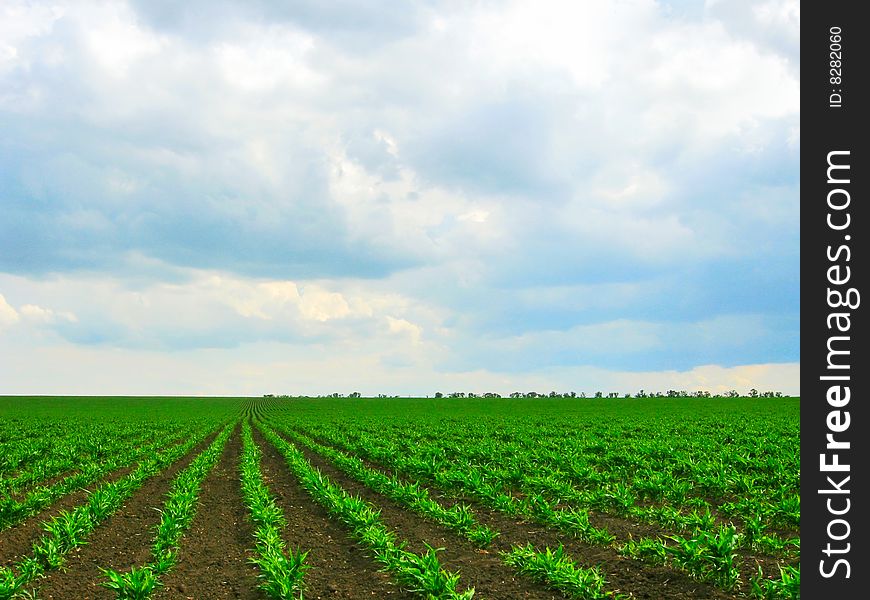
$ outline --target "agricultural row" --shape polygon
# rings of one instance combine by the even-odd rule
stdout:
[[[795,399],[733,400],[716,407],[658,400],[655,406],[596,404],[491,401],[239,399],[118,399],[98,415],[88,411],[88,399],[56,401],[54,415],[43,399],[0,399],[0,451],[9,456],[0,473],[0,599],[18,597],[59,598],[321,598],[716,598],[799,598],[799,428]]]

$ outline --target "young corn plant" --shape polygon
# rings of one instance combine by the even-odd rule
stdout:
[[[616,548],[619,553],[625,556],[654,564],[663,564],[667,561],[668,553],[665,545],[661,540],[649,538],[643,538],[636,540],[632,538]]]
[[[427,551],[423,555],[418,555],[403,551],[397,552],[393,559],[395,567],[402,575],[409,587],[410,591],[424,595],[428,598],[444,598],[471,599],[474,593],[473,589],[469,590],[464,593],[457,593],[456,590],[460,577],[458,573],[451,573],[441,568],[440,563],[437,557],[437,552],[444,549],[435,549],[426,544]]]
[[[50,535],[52,540],[56,542],[58,553],[64,554],[79,544],[82,539],[88,532],[93,522],[89,511],[75,511],[71,512],[62,512],[43,527]]]
[[[664,547],[673,560],[674,564],[702,580],[711,581],[728,590],[735,589],[739,579],[739,570],[736,563],[736,552],[739,542],[739,537],[734,526],[721,526],[717,532],[698,530],[693,537],[686,539],[679,536],[669,536],[677,545]]]
[[[284,457],[290,469],[313,498],[347,526],[358,540],[370,548],[376,558],[400,583],[424,598],[444,600],[470,600],[474,594],[473,588],[458,592],[459,575],[447,571],[440,567],[436,551],[429,546],[424,554],[415,554],[404,549],[405,544],[397,540],[395,534],[387,529],[380,520],[378,509],[356,496],[352,496],[311,465],[300,451],[260,422],[256,425],[266,439],[275,446]]]
[[[776,553],[781,554],[787,554],[794,548],[799,549],[800,543],[799,538],[785,538],[772,534],[766,533],[766,528],[763,515],[748,515],[744,517],[744,524],[740,541],[740,547],[745,547],[757,551],[772,554]]]
[[[485,525],[478,524],[471,509],[467,504],[460,503],[448,508],[430,498],[428,490],[415,481],[407,483],[395,475],[389,476],[364,464],[359,458],[318,443],[306,436],[280,426],[280,430],[296,441],[331,460],[340,470],[374,490],[406,506],[424,517],[454,530],[481,547],[487,547],[499,534]]]
[[[174,566],[181,536],[188,528],[196,512],[196,502],[199,488],[202,482],[218,461],[230,436],[235,428],[235,422],[226,426],[211,444],[190,463],[173,481],[162,510],[152,550],[153,562],[125,573],[109,569],[101,569],[106,579],[101,585],[116,592],[117,598],[127,600],[148,598],[153,590],[160,585],[159,578]]]
[[[21,588],[24,584],[14,572],[13,570],[7,567],[2,567],[0,570],[0,600],[7,600],[13,597]]]
[[[502,553],[504,561],[521,573],[527,574],[577,600],[598,600],[626,598],[604,589],[607,582],[599,569],[578,567],[565,553],[561,545],[554,550],[547,547],[542,553],[538,551],[529,543],[525,547],[514,546],[510,552]]]
[[[275,503],[274,499],[264,481],[260,470],[261,452],[254,442],[249,421],[245,419],[242,425],[243,454],[240,468],[241,472],[241,485],[244,499],[255,527],[255,543],[257,555],[249,560],[260,570],[260,588],[270,596],[282,600],[289,600],[302,597],[304,575],[308,567],[305,562],[308,552],[288,551],[280,535],[280,530],[286,523],[282,510]]]
[[[752,597],[758,600],[800,600],[800,567],[780,567],[780,579],[776,580],[772,579],[765,579],[761,568],[759,566],[757,575],[750,580],[750,592]]]
[[[775,517],[777,521],[787,526],[800,527],[800,494],[792,494],[782,499],[775,508]]]
[[[138,569],[134,567],[128,573],[121,573],[105,569],[101,569],[109,580],[103,586],[116,592],[116,597],[120,600],[146,600],[160,584],[158,575],[149,565]]]
[[[208,430],[200,430],[181,444],[169,447],[152,458],[139,464],[132,472],[116,481],[105,483],[89,494],[87,502],[69,511],[63,511],[43,526],[47,533],[33,545],[33,555],[21,559],[13,568],[4,568],[0,573],[0,600],[22,593],[23,587],[47,571],[59,568],[63,565],[64,555],[71,550],[84,544],[91,531],[122,505],[124,501],[148,479],[185,454],[208,434]]]

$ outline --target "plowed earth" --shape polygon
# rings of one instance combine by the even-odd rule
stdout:
[[[478,520],[501,533],[489,549],[481,550],[453,531],[432,522],[350,478],[322,456],[297,444],[311,463],[340,486],[379,507],[382,521],[414,552],[425,552],[427,545],[437,549],[442,568],[461,574],[460,589],[474,588],[478,597],[502,600],[562,600],[564,596],[527,577],[519,575],[501,561],[500,553],[530,542],[540,550],[562,545],[579,566],[600,566],[608,579],[607,589],[640,600],[727,600],[739,597],[695,580],[678,570],[621,557],[612,547],[590,545],[537,524],[505,515],[468,498],[457,498],[430,487],[430,496],[448,506],[461,500],[471,505]],[[240,490],[241,435],[237,426],[214,470],[203,481],[192,525],[182,538],[175,568],[164,576],[155,599],[228,599],[263,600],[268,597],[258,589],[258,571],[250,561],[254,546],[253,528]],[[262,475],[288,521],[281,535],[289,548],[306,551],[305,599],[409,599],[419,597],[395,584],[367,548],[357,543],[346,528],[313,500],[291,473],[281,454],[254,429],[254,440],[262,451]],[[99,585],[106,580],[100,568],[124,570],[151,562],[151,546],[163,503],[174,477],[213,439],[215,435],[146,483],[113,515],[94,530],[85,544],[67,555],[63,569],[51,572],[27,588],[37,588],[39,599],[112,599],[115,593]],[[25,556],[42,533],[40,524],[63,509],[71,508],[85,501],[85,491],[64,497],[47,510],[0,535],[0,560],[7,565]],[[594,517],[620,539],[655,533],[649,527],[602,515]],[[127,472],[126,468],[107,477],[113,480]]]
[[[561,544],[579,566],[599,566],[606,576],[609,590],[642,600],[725,600],[739,598],[739,594],[730,594],[710,584],[696,580],[686,573],[664,566],[653,565],[622,556],[609,546],[589,544],[536,523],[513,517],[487,507],[470,497],[459,497],[429,486],[430,496],[447,507],[460,501],[471,506],[479,522],[501,533],[488,550],[493,553],[510,550],[511,546],[531,543],[539,550],[549,547],[555,549]],[[604,526],[619,540],[659,535],[661,531],[647,525],[604,515],[596,515],[591,520],[595,526]],[[349,479],[323,458],[297,444],[315,464],[330,476],[343,477],[342,484]],[[394,474],[390,470],[370,461],[364,460],[365,465],[387,474]],[[317,442],[330,446],[329,441],[319,438]],[[772,569],[778,562],[771,560],[767,566]],[[384,499],[376,503],[382,507]]]
[[[150,549],[154,536],[154,531],[160,520],[160,508],[175,476],[190,464],[195,457],[208,446],[215,435],[211,436],[159,474],[151,478],[128,499],[121,508],[95,529],[88,538],[85,545],[67,554],[62,570],[47,572],[45,579],[35,582],[39,598],[60,600],[79,599],[115,598],[114,593],[100,585],[105,579],[99,568],[126,570],[133,566],[140,566],[150,561]]]

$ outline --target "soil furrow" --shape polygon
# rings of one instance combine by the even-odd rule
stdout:
[[[182,537],[176,566],[163,577],[163,587],[153,598],[228,599],[260,600],[268,597],[257,588],[257,571],[248,559],[254,554],[249,550],[254,546],[253,532],[240,487],[239,465],[241,454],[241,440],[240,429],[237,425],[219,462],[203,482],[199,497],[197,511],[190,528]]]
[[[126,570],[133,566],[140,566],[150,560],[150,551],[155,529],[160,520],[160,509],[174,477],[190,464],[216,437],[216,431],[162,472],[148,480],[129,498],[120,509],[102,523],[88,538],[85,545],[67,554],[63,570],[48,572],[46,578],[39,582],[39,598],[65,600],[113,599],[114,593],[100,585],[105,579],[99,568]]]
[[[387,527],[398,532],[399,536],[409,542],[408,549],[415,552],[426,552],[424,542],[435,548],[444,548],[437,554],[443,567],[461,574],[461,588],[474,587],[479,597],[506,600],[524,599],[555,600],[564,598],[563,594],[549,589],[544,585],[517,574],[502,562],[498,554],[491,550],[481,550],[452,530],[428,520],[351,478],[335,467],[329,461],[300,444],[296,444],[310,462],[348,492],[359,495],[381,509],[381,518]]]
[[[32,544],[44,535],[42,524],[65,510],[70,510],[85,502],[89,492],[103,484],[117,481],[131,472],[144,460],[149,457],[143,455],[134,459],[127,465],[119,468],[107,474],[90,484],[57,499],[48,507],[8,529],[0,532],[0,566],[11,566],[20,559],[29,554],[32,548]],[[176,438],[169,443],[176,445],[184,443],[183,439]]]
[[[395,600],[410,600],[417,597],[401,589],[391,582],[389,576],[379,570],[380,566],[366,554],[365,550],[351,538],[347,529],[330,517],[324,508],[315,502],[289,470],[283,458],[273,446],[264,440],[259,431],[254,427],[254,438],[263,453],[262,464],[263,477],[284,513],[288,524],[283,537],[289,548],[309,551],[306,562],[310,567],[304,576],[305,598],[311,600],[366,600],[388,598]]]
[[[461,499],[471,506],[479,521],[501,533],[493,545],[493,550],[508,551],[512,545],[531,543],[539,549],[546,547],[555,548],[562,544],[569,555],[581,566],[600,566],[608,581],[608,589],[642,600],[722,600],[736,598],[735,594],[730,594],[705,583],[694,580],[689,575],[664,566],[653,565],[619,555],[612,547],[585,543],[575,538],[560,533],[540,524],[509,516],[489,508],[470,498]]]
[[[662,526],[650,521],[633,520],[624,518],[617,515],[596,510],[588,510],[591,524],[596,527],[608,528],[612,525],[621,522],[626,524],[635,538],[640,536],[651,537],[659,537],[665,535],[680,535],[679,531],[666,530]],[[707,498],[712,513],[715,519],[716,525],[726,525],[733,524],[739,528],[743,528],[743,521],[737,517],[726,517],[718,510],[718,506]],[[744,552],[748,557],[763,562],[778,561],[784,564],[796,564],[798,559],[790,559],[762,553]],[[800,533],[799,528],[784,526],[771,527],[769,532],[782,538],[799,537]],[[317,442],[347,452],[346,449],[321,436],[313,434],[304,430],[300,431]],[[390,469],[361,457],[358,457],[368,466],[389,474],[394,472]],[[527,493],[515,487],[506,488],[506,492],[520,499],[527,497]],[[642,502],[637,505],[652,508],[664,505],[664,503]],[[572,504],[568,502],[559,506],[564,507]],[[683,532],[684,538],[688,532]]]
[[[82,488],[61,497],[48,507],[18,524],[0,533],[0,565],[9,567],[31,552],[33,544],[45,534],[42,524],[65,510],[70,510],[85,502],[89,492],[104,483],[110,483],[118,480],[130,473],[135,466],[128,466],[114,471],[86,488]]]

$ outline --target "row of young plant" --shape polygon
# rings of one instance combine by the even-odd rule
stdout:
[[[8,480],[17,472],[21,472],[50,458],[57,449],[56,440],[64,441],[74,439],[87,432],[87,438],[96,439],[104,439],[107,430],[102,423],[79,424],[77,427],[69,428],[59,421],[47,421],[33,418],[13,418],[0,421],[0,481]]]
[[[312,466],[298,449],[261,422],[256,422],[257,426],[268,442],[275,446],[284,457],[288,466],[305,490],[333,516],[346,525],[357,540],[370,549],[373,555],[395,579],[401,585],[424,598],[448,600],[468,600],[474,596],[474,588],[458,591],[459,575],[442,568],[435,549],[429,547],[424,554],[416,554],[405,549],[406,543],[397,539],[396,535],[383,524],[379,517],[379,509],[358,497],[349,494]]]
[[[556,549],[546,548],[542,551],[537,550],[531,543],[524,546],[513,546],[511,551],[503,554],[504,561],[522,573],[540,581],[572,598],[580,600],[596,600],[608,598],[616,600],[628,597],[605,590],[606,580],[599,568],[579,568],[573,559],[565,553],[563,546],[559,545]]]
[[[209,429],[203,429],[194,433],[183,443],[169,447],[141,463],[131,472],[118,480],[101,484],[88,494],[84,503],[73,509],[62,511],[42,526],[48,532],[34,544],[32,554],[20,560],[13,566],[0,568],[0,600],[5,600],[25,592],[25,587],[44,573],[62,567],[66,554],[85,543],[87,538],[96,527],[121,507],[125,501],[149,479],[157,475],[170,465],[184,456],[211,433]]]
[[[467,504],[459,503],[447,508],[431,498],[427,489],[415,481],[406,481],[395,475],[390,476],[367,466],[358,458],[319,443],[279,423],[269,423],[292,439],[326,458],[342,471],[371,489],[391,499],[430,520],[452,530],[482,548],[488,547],[499,533],[484,525],[477,523],[472,510]],[[600,569],[580,567],[566,554],[561,546],[554,550],[549,548],[539,551],[530,545],[520,547],[516,546],[510,551],[502,554],[503,561],[510,566],[573,598],[585,600],[595,600],[621,597],[605,589],[606,580]]]
[[[21,500],[10,497],[0,499],[0,531],[13,527],[27,518],[37,514],[58,499],[66,495],[98,481],[118,469],[126,467],[144,456],[148,456],[172,443],[177,443],[180,435],[175,431],[161,436],[148,436],[143,440],[118,438],[119,444],[113,447],[113,451],[103,457],[80,461],[75,472],[49,485],[32,488]]]
[[[563,531],[591,544],[610,544],[615,538],[606,529],[593,527],[590,522],[586,511],[573,507],[563,507],[555,505],[539,494],[532,494],[520,497],[511,494],[502,486],[485,477],[480,471],[467,464],[428,463],[416,458],[394,452],[362,436],[352,438],[333,428],[318,427],[313,434],[351,453],[411,477],[422,478],[449,492],[467,494],[492,508],[512,516],[528,518]],[[299,423],[293,427],[297,430],[306,430],[307,425]]]
[[[132,444],[143,445],[171,434],[180,435],[184,430],[179,424],[171,427],[147,427],[140,423],[129,423],[116,427],[109,427],[104,424],[75,424],[58,430],[50,423],[43,428],[37,428],[35,436],[7,442],[0,450],[5,465],[15,467],[7,470],[0,478],[0,496],[7,497],[24,492],[41,483],[91,464],[100,463]]]
[[[352,442],[337,429],[318,427],[317,434],[344,449],[413,477],[421,477],[448,491],[467,494],[502,512],[525,517],[566,532],[592,544],[612,544],[619,553],[649,562],[670,564],[689,573],[698,579],[711,582],[727,590],[734,590],[741,581],[740,564],[736,554],[742,540],[733,526],[722,526],[712,531],[697,528],[689,537],[671,536],[626,541],[619,544],[608,531],[590,526],[587,512],[575,506],[564,506],[537,493],[530,493],[520,498],[507,492],[501,483],[487,478],[476,468],[466,464],[433,463],[404,455],[367,440]]]
[[[458,533],[483,549],[488,547],[498,534],[490,528],[477,522],[471,509],[467,504],[458,503],[448,508],[441,505],[430,497],[427,489],[416,482],[406,482],[395,475],[390,476],[366,466],[360,459],[330,447],[318,443],[309,437],[299,433],[280,423],[269,422],[270,426],[279,430],[294,441],[303,445],[323,456],[344,472],[373,490],[388,497],[413,511]]]
[[[761,518],[766,526],[798,528],[800,518],[799,487],[799,432],[792,421],[782,418],[778,427],[766,421],[763,428],[756,423],[736,419],[732,422],[693,420],[691,426],[652,422],[643,426],[601,427],[588,432],[568,429],[556,438],[552,423],[542,427],[538,437],[522,436],[526,449],[518,454],[542,465],[580,489],[617,488],[634,503],[649,501],[681,508],[687,506],[702,509],[714,507],[723,514],[744,519]]]
[[[568,428],[564,423],[538,423],[513,427],[500,423],[451,423],[422,426],[393,423],[384,427],[359,425],[358,432],[395,440],[400,452],[410,451],[434,461],[463,461],[486,465],[507,485],[519,484],[531,465],[567,486],[573,487],[603,510],[624,511],[633,506],[637,516],[656,522],[663,518],[689,529],[695,527],[685,509],[703,512],[714,507],[727,516],[758,521],[765,527],[798,527],[800,515],[799,488],[798,436],[786,421],[779,430],[761,432],[746,424],[693,423],[691,433],[671,424],[644,424],[635,427],[587,424]],[[654,509],[641,505],[645,499],[657,503]]]
[[[251,560],[259,570],[260,586],[270,597],[282,600],[292,600],[302,596],[304,575],[308,567],[306,563],[307,551],[287,549],[280,532],[287,525],[283,513],[263,480],[261,469],[261,451],[254,442],[249,419],[245,418],[242,423],[242,434],[243,452],[240,466],[242,493],[254,526],[255,548],[256,556]]]
[[[49,441],[56,451],[49,456],[45,456],[25,468],[20,469],[0,480],[0,497],[20,496],[38,486],[46,486],[49,481],[77,471],[83,465],[98,463],[119,450],[129,445],[124,438],[114,438],[105,444],[88,439],[81,439],[86,435],[80,431],[75,438],[63,440],[57,439]],[[136,428],[129,428],[127,432],[119,433],[139,446],[159,437],[164,433]]]
[[[525,495],[542,496],[556,503],[569,503],[580,508],[596,510],[625,518],[630,518],[685,532],[708,528],[725,523],[714,515],[709,505],[703,499],[678,507],[667,504],[648,506],[638,504],[639,500],[631,488],[620,482],[594,486],[596,479],[590,475],[591,481],[579,486],[562,471],[542,461],[538,452],[515,446],[513,454],[505,455],[498,436],[488,440],[472,435],[463,443],[455,441],[424,441],[419,438],[415,445],[408,442],[415,435],[409,426],[408,431],[394,437],[371,433],[362,428],[356,431],[343,431],[343,436],[351,441],[365,440],[367,445],[379,444],[383,451],[391,455],[399,455],[421,462],[426,472],[455,463],[468,464],[489,483],[498,488],[515,489]],[[739,504],[745,508],[741,515],[746,534],[739,539],[746,549],[785,557],[798,554],[800,542],[797,536],[782,537],[769,531],[759,499],[748,497]],[[656,479],[656,474],[649,473],[649,479]]]
[[[645,414],[642,420],[627,419],[623,424],[571,423],[550,420],[514,425],[503,421],[470,423],[468,429],[458,429],[453,422],[431,424],[412,432],[408,442],[415,444],[427,438],[448,446],[454,442],[466,442],[469,438],[500,441],[493,458],[509,458],[519,450],[521,455],[529,454],[547,467],[557,467],[569,473],[575,470],[584,481],[595,472],[601,478],[596,484],[618,481],[628,484],[634,482],[636,472],[650,467],[672,479],[684,480],[692,486],[690,492],[698,496],[740,496],[750,486],[760,485],[769,491],[785,486],[794,489],[799,481],[794,451],[799,441],[799,434],[792,422],[783,418],[775,428],[776,420],[766,419],[763,427],[746,420],[727,421],[693,418],[690,424],[658,421]],[[405,424],[396,423],[382,431],[391,437],[405,429]],[[718,466],[724,463],[732,467],[723,475]],[[467,447],[467,455],[475,457],[474,447]],[[480,454],[482,461],[488,457]]]
[[[713,530],[721,526],[729,527],[733,523],[723,523],[721,517],[717,518],[708,506],[679,509],[669,505],[653,506],[642,506],[635,504],[636,498],[627,487],[619,483],[593,490],[589,489],[580,490],[557,473],[525,473],[515,479],[514,487],[527,496],[543,496],[550,503],[566,503],[579,508],[601,512],[669,528],[679,533]],[[738,548],[750,551],[782,556],[798,552],[800,547],[799,537],[793,536],[784,538],[767,530],[761,515],[745,516],[740,536],[737,540]],[[485,477],[491,480],[494,485],[507,485],[497,471],[490,470],[488,465],[480,469]]]
[[[161,519],[158,525],[151,552],[152,561],[140,567],[134,567],[128,571],[120,571],[109,569],[101,569],[106,579],[101,585],[115,592],[118,599],[141,600],[149,597],[156,588],[161,585],[160,578],[175,566],[181,537],[188,530],[196,513],[199,490],[203,481],[218,462],[229,438],[236,426],[236,422],[226,425],[211,444],[174,478],[161,511]]]
[[[690,537],[668,536],[668,542],[658,539],[629,540],[618,547],[619,552],[624,555],[654,564],[671,564],[692,574],[699,579],[713,582],[724,589],[733,590],[741,586],[741,571],[737,553],[739,535],[733,526],[721,526],[715,531],[696,530]],[[800,600],[800,566],[779,565],[778,579],[774,573],[772,578],[765,574],[759,565],[756,572],[748,577],[749,592],[752,597],[764,600]]]

